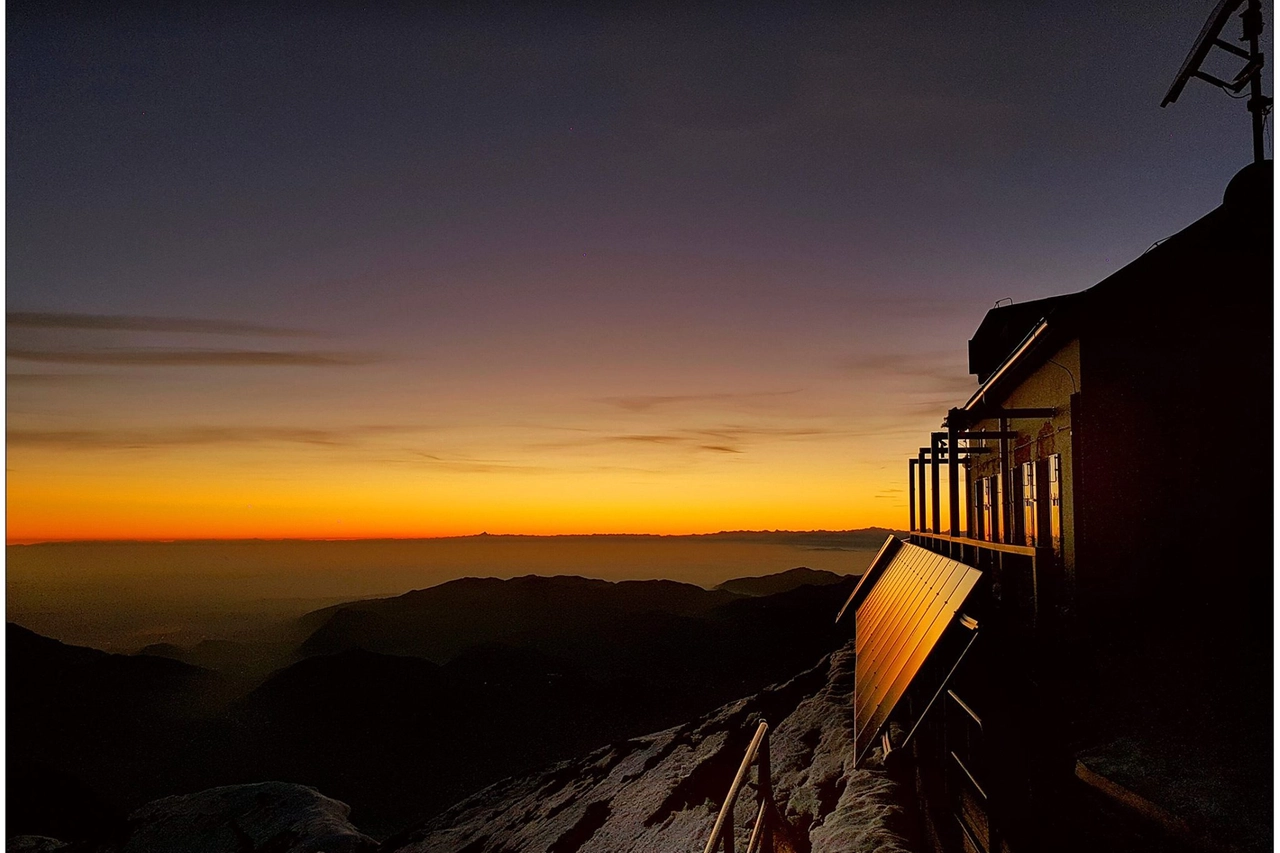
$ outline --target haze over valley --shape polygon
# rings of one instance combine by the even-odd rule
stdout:
[[[883,530],[791,533],[724,533],[701,536],[483,536],[410,540],[325,541],[80,542],[7,547],[7,619],[64,642],[128,653],[157,642],[191,645],[205,640],[282,639],[289,636],[291,621],[306,612],[343,601],[398,594],[466,576],[508,578],[523,575],[573,575],[611,580],[670,578],[709,588],[732,577],[768,574],[801,565],[842,574],[859,574],[884,539]]]

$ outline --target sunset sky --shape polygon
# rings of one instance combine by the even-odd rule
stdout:
[[[10,542],[52,539],[429,536],[488,533],[688,532],[905,526],[906,457],[977,384],[966,368],[966,340],[996,299],[1026,300],[1086,288],[1217,205],[1229,178],[1252,158],[1244,104],[1194,80],[1172,108],[1158,106],[1214,2],[1179,3],[898,3],[735,5],[694,13],[669,4],[606,12],[373,5],[180,4],[169,10],[9,3],[7,77],[7,534]]]

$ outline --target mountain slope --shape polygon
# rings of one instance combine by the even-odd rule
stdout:
[[[535,774],[502,781],[470,797],[428,821],[384,842],[382,853],[494,853],[505,850],[544,850],[566,853],[670,849],[697,850],[703,846],[750,738],[761,717],[771,723],[770,741],[776,802],[800,848],[814,852],[873,849],[885,853],[905,853],[907,845],[899,833],[903,815],[895,785],[878,769],[853,769],[852,723],[853,654],[852,643],[790,681],[725,706],[697,720],[655,734],[620,742]],[[737,838],[747,839],[755,812],[755,789],[749,782],[734,811]]]
[[[789,591],[798,587],[810,585],[826,585],[839,583],[849,577],[824,570],[816,570],[805,567],[797,567],[787,571],[761,576],[737,578],[725,581],[714,588],[730,592],[738,595],[763,596]]]

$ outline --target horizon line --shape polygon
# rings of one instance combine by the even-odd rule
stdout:
[[[731,535],[844,534],[878,531],[893,533],[907,532],[891,528],[872,525],[867,527],[834,530],[828,529],[739,529],[689,533],[594,532],[586,533],[522,533],[516,532],[494,533],[483,531],[477,533],[430,536],[373,536],[327,537],[284,536],[270,537],[204,537],[98,538],[17,537],[6,539],[6,546],[20,546],[50,544],[142,544],[314,542],[408,542],[452,539],[505,538],[538,538],[542,539],[602,537],[689,538]]]

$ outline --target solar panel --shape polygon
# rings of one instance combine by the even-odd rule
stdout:
[[[845,614],[851,610],[855,613],[861,603],[874,586],[903,541],[891,535],[885,540],[876,556],[868,566],[835,619],[837,624]]]
[[[982,574],[979,570],[908,543],[899,544],[856,610],[855,755],[859,762],[872,747],[880,731],[945,632],[957,616]]]
[[[1161,104],[1162,108],[1176,101],[1186,84],[1200,67],[1233,12],[1242,4],[1243,0],[1220,0],[1208,18]]]

